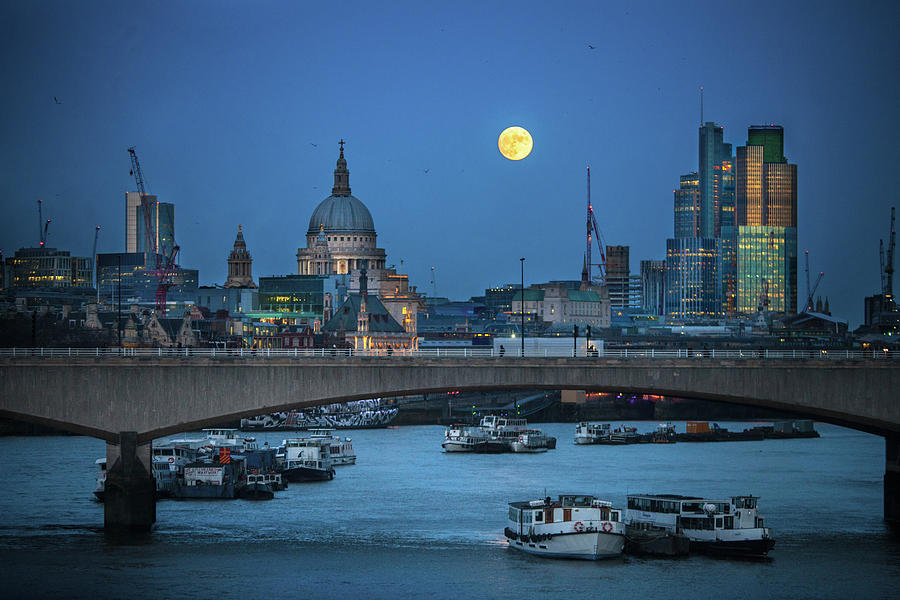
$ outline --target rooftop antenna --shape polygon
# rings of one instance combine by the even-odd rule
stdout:
[[[703,86],[700,86],[700,124],[702,128],[704,122],[703,119]]]
[[[42,199],[37,200],[39,211],[39,247],[43,247],[44,243],[43,242],[43,228],[42,205]]]

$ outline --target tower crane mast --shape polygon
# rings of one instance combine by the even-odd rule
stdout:
[[[587,170],[587,207],[586,230],[586,250],[585,257],[588,279],[589,282],[593,282],[591,271],[593,266],[598,266],[600,273],[600,279],[603,283],[606,277],[605,268],[605,254],[602,237],[594,215],[591,200],[590,168],[588,165]],[[601,262],[596,264],[592,263],[592,234],[596,236],[596,241],[600,254]]]
[[[134,147],[128,148],[132,166],[131,174],[135,180],[141,200],[141,207],[144,220],[144,226],[149,255],[145,264],[148,268],[152,256],[154,269],[148,272],[156,277],[157,285],[155,297],[157,314],[161,317],[165,316],[167,305],[167,297],[168,289],[176,285],[170,280],[176,266],[175,260],[180,247],[174,245],[168,257],[160,256],[157,245],[157,240],[153,233],[153,228],[151,222],[151,202],[148,198],[146,192],[144,178],[136,152]]]
[[[893,298],[893,288],[894,254],[896,243],[895,218],[895,208],[891,207],[891,229],[887,253],[886,263],[884,267],[884,271],[886,279],[885,297]]]

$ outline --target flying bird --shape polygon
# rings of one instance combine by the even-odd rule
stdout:
[[[314,147],[316,147],[319,145],[311,142],[310,141],[310,145]]]
[[[430,169],[423,169],[424,173],[428,174],[426,173],[428,173]]]
[[[55,103],[58,104],[62,104],[55,95],[53,98]]]
[[[589,49],[593,50],[597,48],[593,45],[589,44],[587,44],[589,48]]]

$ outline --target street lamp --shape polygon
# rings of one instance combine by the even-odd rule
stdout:
[[[522,324],[521,337],[521,356],[525,357],[525,312],[524,307],[525,303],[524,286],[524,265],[525,257],[520,258],[521,268],[521,296],[522,300],[520,308],[521,308],[521,320]]]

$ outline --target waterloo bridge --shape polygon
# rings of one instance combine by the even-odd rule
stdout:
[[[608,351],[597,357],[499,356],[486,350],[428,351],[374,355],[344,351],[290,351],[190,350],[16,349],[0,353],[0,417],[41,424],[106,440],[108,472],[104,519],[106,529],[149,530],[155,521],[155,488],[150,473],[151,442],[155,438],[265,413],[367,398],[444,392],[525,389],[601,391],[693,398],[779,410],[880,435],[885,438],[884,515],[888,521],[900,522],[900,353],[799,351]]]

